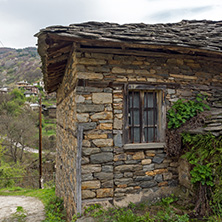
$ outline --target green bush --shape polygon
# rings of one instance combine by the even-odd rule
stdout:
[[[181,99],[180,99],[176,102],[173,105],[167,114],[168,124],[168,128],[171,129],[173,128],[174,129],[178,128],[188,120],[193,117],[197,115],[198,112],[200,112],[204,111],[204,107],[205,108],[209,109],[209,106],[203,102],[206,100],[206,97],[200,94],[198,94],[195,101],[191,100],[185,101],[187,100]]]

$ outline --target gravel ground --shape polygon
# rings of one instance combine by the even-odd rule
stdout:
[[[16,220],[13,220],[12,214],[16,213],[16,210],[18,206],[22,207],[25,211],[26,216],[24,221],[29,222],[40,222],[45,219],[44,212],[44,207],[43,203],[39,200],[33,197],[19,196],[0,196],[0,222],[11,222]]]

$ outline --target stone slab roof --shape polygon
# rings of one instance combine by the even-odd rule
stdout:
[[[68,26],[52,26],[41,30],[36,36],[45,33],[51,33],[56,34],[60,36],[67,37],[71,37],[85,39],[92,39],[102,41],[119,42],[136,43],[140,44],[161,45],[171,45],[177,46],[197,48],[209,50],[222,52],[222,21],[194,20],[184,20],[178,23],[154,24],[146,24],[142,23],[136,24],[128,24],[120,25],[115,23],[99,22],[89,22],[78,24],[72,24]]]
[[[94,51],[102,50],[106,53],[127,54],[141,55],[146,56],[150,55],[155,56],[166,56],[171,54],[195,56],[204,56],[213,59],[222,60],[222,21],[192,20],[193,21],[184,20],[178,23],[158,24],[146,24],[142,23],[136,24],[126,24],[120,25],[115,23],[99,22],[89,22],[78,24],[72,24],[68,26],[52,26],[41,30],[34,36],[38,37],[38,51],[42,60],[42,69],[44,76],[45,88],[47,92],[53,92],[57,90],[58,86],[61,82],[65,71],[66,65],[74,44],[76,48],[81,49]]]

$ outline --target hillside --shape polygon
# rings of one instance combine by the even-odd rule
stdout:
[[[29,48],[20,49],[4,48],[0,48],[0,87],[4,85],[12,85],[19,81],[24,80],[30,82],[28,83],[32,83],[38,80],[42,77],[41,68],[40,70],[41,63],[40,58],[37,52],[37,49],[33,47],[29,47]]]

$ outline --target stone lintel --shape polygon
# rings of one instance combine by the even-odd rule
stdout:
[[[124,150],[129,150],[144,149],[155,149],[164,148],[165,144],[166,143],[137,143],[133,144],[125,144],[124,146]]]

